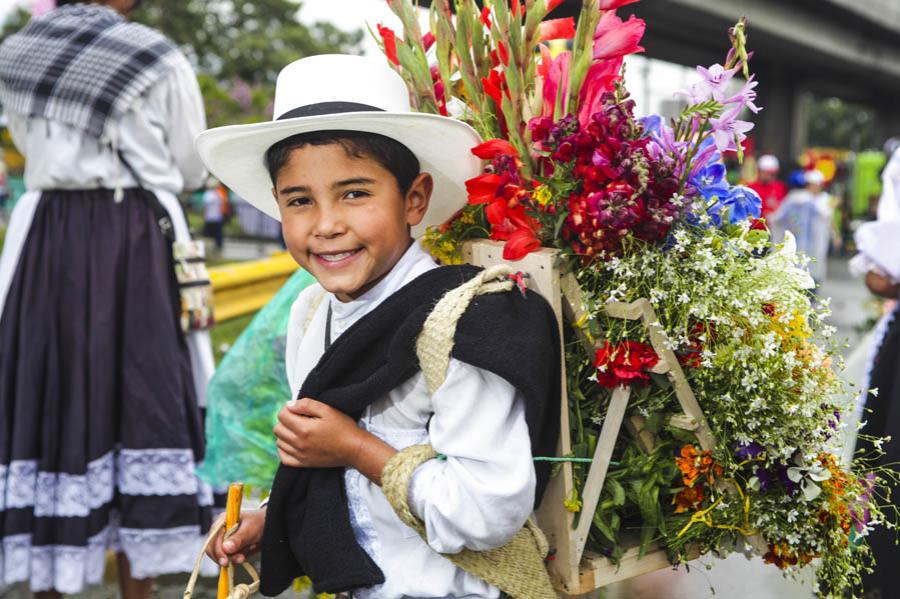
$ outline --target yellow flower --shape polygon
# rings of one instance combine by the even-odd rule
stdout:
[[[532,195],[533,199],[541,206],[546,206],[552,198],[552,193],[546,185],[539,185],[534,191]]]
[[[566,510],[573,513],[577,513],[581,511],[583,503],[581,499],[578,495],[577,490],[573,489],[570,493],[568,498],[565,499],[563,503]]]

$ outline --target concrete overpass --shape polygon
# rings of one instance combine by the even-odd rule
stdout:
[[[755,52],[752,64],[759,80],[760,104],[766,108],[755,117],[757,146],[785,158],[796,156],[806,139],[803,95],[809,92],[867,104],[877,111],[879,143],[890,136],[900,134],[900,0],[643,0],[618,10],[622,16],[633,13],[647,21],[648,26],[644,41],[647,56],[691,66],[721,61],[728,44],[725,29],[743,15],[749,18],[749,44]],[[577,15],[581,0],[568,0],[558,10],[559,16]]]

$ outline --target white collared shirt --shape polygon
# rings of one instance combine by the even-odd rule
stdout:
[[[536,483],[522,396],[513,386],[497,375],[451,358],[445,382],[432,396],[428,394],[421,372],[371,404],[358,424],[398,450],[413,444],[430,443],[447,461],[430,460],[416,471],[410,487],[410,507],[426,525],[428,544],[397,518],[380,488],[351,468],[344,472],[352,525],[358,541],[383,571],[386,581],[383,585],[354,592],[354,597],[398,598],[403,597],[499,597],[500,590],[458,568],[436,552],[455,553],[465,548],[483,550],[504,545],[522,526],[532,511]],[[332,341],[407,283],[436,266],[417,241],[382,281],[358,299],[344,304],[315,284],[301,292],[291,311],[287,338],[286,365],[292,396],[296,396],[303,381],[324,352],[328,304],[332,305]]]

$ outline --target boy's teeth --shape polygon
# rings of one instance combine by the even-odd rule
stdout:
[[[346,258],[350,256],[353,252],[344,252],[337,254],[320,254],[321,257],[327,261],[330,261],[334,262],[339,261]]]

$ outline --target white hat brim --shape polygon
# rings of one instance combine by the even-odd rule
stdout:
[[[421,171],[430,173],[434,181],[434,189],[424,221],[412,229],[413,237],[419,237],[429,226],[442,224],[467,203],[466,181],[481,174],[481,161],[469,151],[482,141],[477,132],[465,123],[448,117],[421,113],[371,112],[341,113],[294,118],[253,124],[220,127],[205,131],[197,137],[196,148],[201,158],[211,172],[235,193],[268,215],[280,221],[279,209],[272,194],[272,183],[264,162],[264,154],[274,144],[292,135],[325,130],[349,130],[380,134],[400,142],[412,151],[420,162]]]

